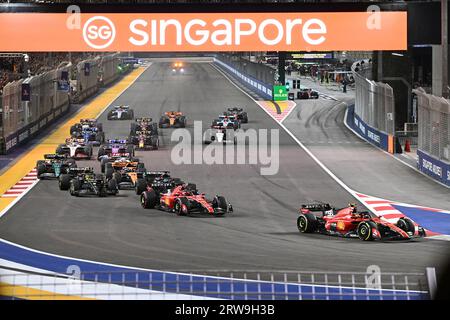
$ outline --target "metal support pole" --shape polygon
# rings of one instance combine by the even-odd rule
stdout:
[[[426,273],[428,284],[428,286],[431,300],[432,298],[433,300],[436,292],[437,285],[436,272],[434,267],[427,267],[426,269]]]
[[[442,58],[442,96],[445,98],[449,98],[448,79],[448,0],[441,0],[441,36]]]
[[[279,58],[278,61],[278,71],[279,77],[278,81],[283,85],[285,84],[285,68],[286,52],[282,51],[281,51],[277,53]]]

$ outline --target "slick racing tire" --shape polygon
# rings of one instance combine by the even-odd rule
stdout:
[[[92,146],[93,145],[89,144],[84,148],[85,152],[86,156],[87,154],[88,159],[91,159],[92,158],[93,150]]]
[[[189,204],[186,198],[180,198],[176,199],[174,206],[175,213],[180,216],[185,216],[189,214],[188,204]]]
[[[135,149],[133,145],[128,145],[126,149],[126,153],[129,153],[131,158],[132,157],[135,155]]]
[[[306,213],[304,214],[300,214],[300,215],[297,220],[297,226],[299,231],[303,233],[312,233],[318,230],[318,222],[316,216],[310,213]]]
[[[372,231],[373,228],[377,229],[377,225],[374,222],[370,221],[363,221],[359,223],[357,229],[357,233],[359,238],[364,241],[373,241],[374,239]]]
[[[77,133],[78,129],[78,126],[76,125],[72,125],[74,126],[71,126],[70,130],[70,134],[73,135],[76,133]]]
[[[222,209],[224,211],[216,214],[218,216],[224,215],[228,210],[228,204],[226,200],[223,196],[216,196],[213,200],[213,207]]]
[[[185,128],[186,126],[186,119],[183,115],[182,118],[181,116],[179,120],[180,124],[180,128]]]
[[[71,195],[74,196],[79,196],[79,192],[81,188],[81,184],[79,180],[73,179],[70,184],[70,188],[69,190]]]
[[[98,153],[97,158],[98,159],[106,154],[106,153],[103,147],[101,147],[98,149]]]
[[[101,172],[101,173],[105,173],[106,165],[108,164],[108,160],[107,158],[103,158],[100,160]]]
[[[406,217],[403,217],[398,220],[396,225],[401,229],[407,233],[415,234],[415,226],[412,220]]]
[[[156,206],[157,202],[157,197],[155,192],[152,188],[151,190],[143,192],[140,197],[141,206],[146,209],[152,209]]]
[[[62,145],[58,146],[55,153],[59,155],[64,154],[62,146],[60,146]]]
[[[113,178],[108,181],[114,180],[115,182],[116,188],[120,188],[120,182],[122,181],[122,177],[121,173],[117,172],[114,172],[112,176],[112,177]]]
[[[103,128],[102,123],[97,123],[97,128],[99,132],[103,132]]]
[[[137,195],[141,195],[146,189],[147,188],[147,184],[145,179],[139,178],[136,182],[135,187],[135,191]]]
[[[145,173],[146,171],[145,164],[143,163],[138,163],[137,168],[136,172],[137,171],[138,172]]]
[[[130,130],[130,135],[135,135],[137,130],[137,124],[135,123],[131,123]]]
[[[112,179],[110,179],[107,184],[109,193],[114,196],[117,195],[118,191],[118,181],[114,178]],[[118,173],[119,175],[121,174],[119,173]]]
[[[45,173],[46,173],[46,165],[42,163],[38,163],[37,168],[37,176],[40,180],[41,179],[41,175]]]
[[[67,174],[62,174],[61,176],[60,174],[58,185],[59,183],[59,189],[62,190],[69,190],[69,189],[71,185],[71,176]]]
[[[158,150],[159,146],[159,141],[158,137],[153,137],[152,140],[152,149],[154,150]]]
[[[104,172],[107,179],[111,179],[113,178],[114,170],[111,164],[112,163],[107,163],[105,166],[105,170]]]

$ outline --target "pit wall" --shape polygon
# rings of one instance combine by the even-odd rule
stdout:
[[[26,142],[70,111],[71,102],[80,103],[97,94],[100,88],[116,81],[124,74],[133,69],[128,65],[119,70],[119,58],[118,53],[81,61],[74,68],[76,86],[68,92],[58,90],[56,83],[61,77],[62,71],[70,71],[72,67],[70,63],[63,67],[35,76],[9,83],[3,88],[3,94],[0,98],[1,102],[0,117],[0,154],[6,154],[12,152],[14,148]],[[30,102],[22,101],[22,84],[30,84]]]
[[[214,62],[217,66],[233,76],[244,86],[248,89],[256,93],[263,98],[268,100],[272,100],[272,95],[273,84],[266,83],[242,71],[239,71],[237,67],[232,65],[228,62],[226,62],[217,57],[214,60]]]

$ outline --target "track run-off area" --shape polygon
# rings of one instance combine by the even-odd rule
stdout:
[[[423,272],[426,267],[439,267],[449,251],[449,242],[425,238],[404,242],[364,242],[357,240],[298,233],[296,223],[298,208],[304,203],[323,201],[341,208],[352,202],[364,201],[339,183],[315,160],[307,147],[302,148],[297,141],[303,139],[291,133],[266,110],[243,92],[209,61],[187,61],[185,75],[171,74],[171,62],[154,60],[149,67],[137,69],[87,104],[79,113],[51,133],[3,172],[0,178],[0,238],[27,248],[63,256],[124,266],[165,271],[250,270],[336,271],[365,272],[368,266],[377,265],[385,272]],[[165,111],[175,110],[184,112],[188,121],[187,129],[192,131],[193,120],[202,121],[204,129],[210,125],[212,120],[229,107],[240,106],[246,108],[250,121],[242,128],[279,129],[279,172],[273,176],[260,175],[260,166],[249,164],[187,164],[175,165],[171,158],[171,149],[175,143],[171,141],[171,129],[160,129],[160,149],[153,151],[137,151],[135,155],[145,162],[147,170],[170,170],[173,176],[197,184],[198,190],[209,195],[222,194],[233,204],[234,212],[219,218],[200,215],[181,217],[161,211],[142,209],[134,191],[121,190],[117,197],[97,198],[77,198],[59,190],[57,181],[45,180],[26,184],[26,191],[17,196],[4,196],[7,191],[33,170],[35,163],[46,153],[51,153],[69,134],[69,127],[81,118],[98,118],[102,123],[107,138],[127,138],[131,121],[107,121],[106,116],[109,107],[120,104],[129,105],[134,111],[135,117],[152,117],[156,122]],[[40,264],[20,252],[16,262],[29,265]],[[77,162],[79,166],[91,166],[99,170],[99,163],[95,160]],[[8,249],[6,257],[0,255],[0,259],[12,260],[15,252]]]

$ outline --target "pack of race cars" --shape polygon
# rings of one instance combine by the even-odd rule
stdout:
[[[68,190],[70,195],[79,197],[88,195],[102,197],[118,195],[119,190],[134,190],[139,197],[140,205],[146,209],[157,209],[182,215],[187,215],[193,213],[203,213],[215,216],[220,216],[233,211],[233,207],[223,196],[217,195],[210,199],[203,193],[199,193],[195,184],[185,183],[179,178],[172,177],[169,171],[149,171],[145,168],[145,164],[135,157],[135,150],[156,150],[159,146],[158,128],[186,127],[186,118],[181,112],[175,111],[166,112],[157,124],[152,118],[134,118],[134,111],[127,106],[116,106],[108,114],[108,120],[136,120],[131,123],[128,139],[106,139],[102,124],[95,119],[82,119],[70,128],[71,137],[66,139],[65,143],[58,145],[54,154],[46,154],[43,160],[38,160],[36,164],[38,179],[57,179],[60,190]],[[96,158],[100,164],[100,173],[96,173],[93,167],[78,167],[75,160],[93,160],[94,146],[98,146]]]
[[[158,124],[150,118],[137,118],[130,124],[129,139],[106,139],[102,124],[93,119],[82,119],[70,128],[71,137],[57,147],[55,154],[47,154],[36,163],[38,179],[57,178],[60,190],[68,190],[71,196],[95,195],[99,197],[114,196],[121,190],[133,190],[139,198],[140,205],[145,209],[157,209],[183,216],[195,213],[201,213],[216,216],[221,216],[234,211],[232,206],[221,194],[208,199],[205,194],[198,191],[196,185],[171,176],[170,171],[149,171],[141,161],[135,157],[135,150],[155,150],[159,148],[158,128],[186,128],[186,117],[180,111],[167,111],[161,117]],[[296,225],[300,233],[317,233],[326,235],[360,239],[364,241],[379,240],[406,240],[426,236],[426,230],[407,217],[403,217],[392,223],[372,213],[365,211],[358,211],[355,204],[350,204],[344,208],[337,209],[328,204],[315,203],[301,205]],[[235,139],[227,138],[227,130],[239,130],[242,124],[248,123],[248,115],[242,108],[234,107],[228,109],[211,122],[210,135],[205,138],[204,143],[208,144],[213,142],[236,143]],[[101,173],[96,173],[92,167],[77,168],[76,160],[92,158],[94,145],[99,145],[96,158],[100,163]],[[128,107],[119,106],[114,108],[107,118],[113,120],[133,120],[134,111]]]

